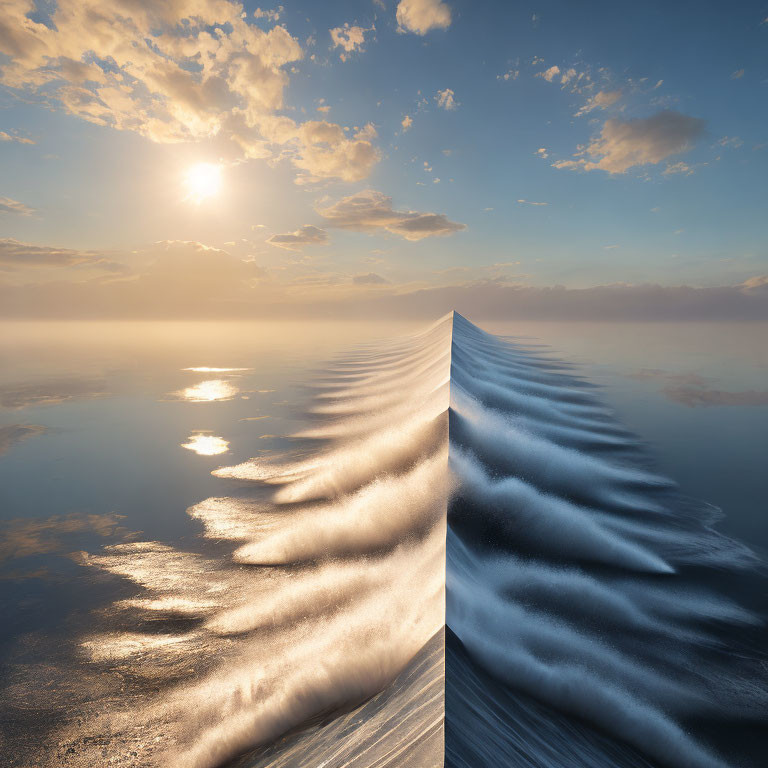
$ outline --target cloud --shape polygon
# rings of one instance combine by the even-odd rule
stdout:
[[[156,143],[193,142],[216,137],[249,159],[287,157],[301,168],[317,164],[319,177],[351,180],[369,172],[378,157],[372,146],[341,140],[325,155],[335,154],[334,162],[312,160],[317,148],[305,142],[305,128],[282,114],[290,70],[303,56],[302,46],[282,25],[262,30],[256,20],[278,21],[280,11],[256,11],[250,19],[240,3],[227,0],[153,3],[141,0],[127,4],[122,0],[58,0],[44,23],[29,18],[35,6],[30,0],[7,0],[0,21],[0,83],[31,99],[93,123],[139,134]]]
[[[0,267],[19,268],[59,268],[83,266],[95,267],[106,271],[117,272],[125,271],[127,267],[111,260],[104,254],[96,251],[83,251],[71,249],[35,245],[8,238],[0,239]]]
[[[5,213],[23,216],[31,216],[36,210],[23,203],[7,197],[0,197],[0,213]]]
[[[768,295],[768,275],[753,276],[739,285],[743,292],[750,293],[755,293],[757,294],[762,293]]]
[[[744,75],[745,74],[745,70],[744,69],[740,69],[733,72],[730,77],[735,80],[736,79],[741,79]]]
[[[12,0],[5,4],[0,39],[0,50],[11,59],[2,69],[2,83],[61,105],[65,110],[92,122],[138,132],[156,141],[174,142],[216,135],[237,110],[254,126],[260,117],[280,109],[287,78],[284,67],[302,57],[301,45],[281,26],[265,31],[244,19],[241,4],[232,2],[132,3],[130,15],[121,0],[61,0],[50,13],[50,24],[33,21],[27,15],[33,6],[28,0]]]
[[[353,285],[384,285],[390,282],[380,274],[372,273],[360,274],[353,276],[352,281]]]
[[[10,448],[23,441],[33,436],[42,434],[47,431],[45,427],[40,425],[16,424],[11,425],[0,426],[0,455],[6,453]]]
[[[732,148],[737,149],[743,146],[743,141],[740,137],[736,136],[731,137],[726,135],[719,139],[717,143],[719,146]]]
[[[0,141],[7,142],[13,142],[22,144],[33,145],[36,143],[33,140],[13,134],[10,134],[4,131],[0,131]]]
[[[517,202],[519,204],[525,204],[535,206],[546,206],[549,204],[546,202],[535,202],[524,199],[518,199]]]
[[[561,68],[557,65],[550,66],[548,69],[538,72],[533,75],[548,82],[559,85],[562,90],[567,90],[573,93],[582,94],[588,91],[591,92],[596,86],[596,79],[606,82],[609,78],[608,69],[600,68],[596,71],[590,66],[580,62],[577,68],[573,66]],[[543,64],[543,59],[535,56],[531,64],[536,65]]]
[[[364,232],[374,233],[382,230],[402,237],[410,241],[416,241],[433,236],[448,236],[465,229],[465,225],[448,220],[443,214],[393,210],[391,198],[371,189],[344,198],[333,204],[318,208],[318,212],[325,218],[330,226]]]
[[[334,48],[341,47],[340,57],[342,61],[347,61],[349,54],[357,50],[361,50],[365,41],[365,33],[372,30],[373,28],[368,29],[358,26],[350,26],[347,22],[341,27],[334,28],[329,30]]]
[[[689,175],[693,174],[695,169],[688,164],[682,161],[668,164],[664,171],[661,173],[664,175]]]
[[[422,36],[433,29],[447,29],[451,23],[451,9],[441,0],[400,0],[397,7],[396,16],[399,31],[403,32],[408,31]]]
[[[259,303],[267,294],[271,300],[280,300],[280,287],[271,283],[265,270],[251,259],[243,260],[223,250],[192,241],[162,241],[129,255],[135,264],[131,275],[117,274],[108,280],[76,279],[69,275],[64,279],[48,277],[50,273],[42,270],[36,280],[29,279],[24,283],[0,282],[0,314],[7,316],[19,312],[26,316],[68,314],[74,317],[125,317],[138,318],[193,317],[199,314],[211,316],[229,312],[227,308],[239,302],[250,304]],[[82,257],[81,252],[60,248],[29,246],[37,249],[43,262],[54,260],[65,265]],[[86,254],[87,258],[100,259],[100,254]]]
[[[453,309],[480,320],[505,320],[514,319],[576,321],[719,321],[768,320],[768,290],[762,293],[748,293],[739,286],[724,286],[701,288],[688,286],[632,285],[605,285],[586,288],[568,288],[561,286],[538,287],[490,281],[472,281],[462,284],[405,291],[383,295],[356,305],[350,301],[346,307],[338,306],[335,310],[348,316],[418,318],[436,317]]]
[[[547,149],[543,147],[541,147],[536,150],[535,154],[539,157],[544,158],[542,159],[547,159],[549,156]]]
[[[306,245],[326,245],[329,241],[328,233],[324,230],[312,225],[305,225],[299,229],[290,233],[272,235],[266,242],[282,248],[295,251],[300,250]]]
[[[553,167],[588,170],[603,170],[611,174],[623,173],[635,166],[660,163],[669,157],[687,151],[704,132],[705,121],[671,110],[665,110],[647,118],[638,118],[627,121],[612,119],[606,120],[599,137],[594,138],[586,148],[576,154],[577,160],[565,160],[554,162]]]
[[[401,125],[404,132],[408,131],[412,126],[414,121],[409,115],[405,115],[401,121]]]
[[[155,246],[155,261],[138,277],[102,283],[86,282],[55,282],[15,285],[0,282],[0,315],[7,319],[189,319],[304,318],[331,317],[337,319],[390,318],[430,320],[454,309],[481,320],[630,321],[768,321],[768,276],[754,277],[739,285],[707,287],[617,284],[580,288],[520,285],[521,276],[499,274],[437,287],[381,283],[376,291],[361,291],[350,276],[325,272],[307,273],[305,266],[294,267],[281,281],[252,262],[244,262],[225,252],[196,243],[168,243]],[[0,386],[0,404],[19,408],[25,403],[52,402],[68,388],[62,385],[43,388]],[[351,214],[340,221],[363,231],[386,230],[381,220]],[[82,389],[82,397],[105,392],[95,383]]]
[[[451,89],[446,89],[441,91],[439,89],[435,98],[439,107],[446,110],[452,110],[458,108],[458,103],[455,99],[455,92]]]
[[[519,70],[511,69],[501,75],[497,75],[497,80],[502,80],[507,81],[512,80],[516,80],[520,74]]]
[[[612,91],[601,91],[589,98],[587,102],[576,112],[574,116],[582,116],[596,109],[605,109],[615,103],[621,98],[622,93],[619,89]]]
[[[538,73],[534,76],[540,77],[549,82],[553,82],[558,75],[560,74],[561,70],[556,64],[544,71]]]
[[[350,137],[336,124],[323,121],[307,121],[298,130],[298,137],[301,143],[301,148],[293,161],[294,165],[306,172],[297,179],[297,183],[311,183],[331,178],[336,178],[350,182],[358,181],[367,177],[373,167],[380,159],[379,151],[373,146],[372,139],[376,137],[376,130],[370,123]]]
[[[254,18],[259,19],[265,19],[275,24],[279,20],[281,15],[284,10],[284,8],[281,4],[277,9],[265,10],[258,8],[253,13]]]

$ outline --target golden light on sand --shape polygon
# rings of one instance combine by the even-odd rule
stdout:
[[[184,181],[187,192],[187,200],[199,204],[208,199],[215,196],[220,192],[222,183],[222,166],[218,164],[205,162],[196,164],[190,167],[186,172]]]
[[[227,452],[229,446],[229,442],[221,437],[203,433],[194,433],[188,438],[188,442],[181,444],[181,447],[193,451],[199,455],[208,456],[218,455]]]

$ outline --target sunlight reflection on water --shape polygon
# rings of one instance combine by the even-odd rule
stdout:
[[[229,400],[235,397],[238,392],[238,388],[230,382],[222,379],[212,379],[203,381],[193,386],[185,388],[174,394],[183,399],[192,402],[204,402]]]
[[[181,447],[194,452],[199,455],[208,456],[218,455],[227,452],[229,448],[229,442],[221,437],[213,435],[201,433],[194,433],[188,438],[188,442],[181,444]]]

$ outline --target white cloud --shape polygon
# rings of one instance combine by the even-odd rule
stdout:
[[[612,91],[601,91],[589,98],[587,102],[575,113],[575,116],[582,116],[596,109],[605,109],[615,103],[621,98],[622,93],[619,89]]]
[[[327,221],[330,226],[358,231],[373,233],[385,231],[398,235],[410,241],[416,241],[432,236],[446,236],[465,229],[465,225],[448,220],[443,214],[393,210],[391,198],[372,190],[366,190],[344,198],[332,204],[318,207],[318,211]]]
[[[157,143],[174,143],[216,138],[232,141],[245,158],[290,158],[302,169],[318,164],[318,177],[331,178],[336,168],[344,180],[361,178],[362,167],[369,171],[379,156],[372,146],[339,139],[320,161],[315,159],[317,148],[304,142],[304,127],[279,113],[285,108],[284,93],[292,66],[304,56],[300,43],[282,25],[263,30],[255,23],[258,18],[276,22],[282,9],[271,11],[257,10],[249,20],[240,3],[225,0],[186,0],[182,2],[131,2],[129,12],[124,0],[58,0],[46,24],[27,18],[34,5],[28,0],[6,0],[0,20],[0,83],[32,99],[65,111],[84,120],[116,129],[135,132]]]
[[[728,147],[736,149],[743,146],[743,141],[740,137],[736,136],[732,137],[724,136],[716,142],[721,146]]]
[[[458,103],[455,99],[455,92],[451,89],[446,89],[441,91],[439,89],[435,98],[439,107],[446,110],[452,110],[458,108]]]
[[[689,175],[693,174],[695,169],[688,164],[682,161],[668,164],[663,173],[663,175]]]
[[[447,29],[451,23],[451,9],[441,0],[400,0],[397,7],[396,16],[400,31],[407,31],[420,35],[424,35],[428,32],[435,29]]]
[[[760,275],[749,278],[739,285],[743,292],[750,293],[768,293],[768,275]]]
[[[368,176],[372,168],[379,161],[379,153],[371,142],[376,135],[375,128],[370,124],[350,137],[339,125],[323,121],[309,121],[295,129],[300,147],[292,162],[305,173],[297,179],[297,183],[311,183],[331,178],[336,178],[350,182],[362,180]]]
[[[553,82],[558,75],[560,74],[561,70],[557,65],[554,65],[542,72],[536,74],[536,76],[542,78],[548,82]]]
[[[36,210],[23,203],[7,197],[0,197],[0,214],[6,213],[23,216],[31,216]]]
[[[507,81],[512,80],[516,80],[519,75],[519,70],[511,69],[501,75],[497,75],[497,80],[503,80]]]
[[[647,118],[638,118],[627,121],[612,119],[606,121],[599,137],[594,138],[587,147],[577,152],[575,160],[561,160],[552,165],[557,168],[592,170],[603,170],[613,174],[622,173],[635,166],[660,163],[669,157],[687,151],[704,132],[704,121],[675,111],[665,110]]]
[[[606,67],[595,68],[583,62],[577,62],[573,65],[561,67],[557,65],[553,65],[546,69],[536,73],[534,76],[557,85],[563,90],[578,94],[590,94],[599,88],[598,83],[606,85],[612,80],[610,73]],[[544,65],[544,59],[535,56],[531,62],[533,66]]]
[[[30,92],[43,99],[50,98],[69,112],[90,121],[124,130],[136,131],[156,141],[173,142],[217,135],[235,112],[242,114],[250,126],[256,126],[260,117],[281,108],[287,77],[284,67],[302,57],[301,45],[281,26],[265,31],[243,19],[242,6],[234,2],[132,3],[130,15],[121,0],[60,0],[51,15],[51,26],[32,21],[26,16],[32,5],[26,0],[11,0],[4,6],[0,50],[12,59],[2,67],[2,81],[6,86]]]
[[[28,138],[19,136],[15,134],[10,134],[4,131],[0,131],[0,141],[7,142],[13,142],[23,144],[34,145],[36,142]]]
[[[744,76],[745,72],[745,70],[744,69],[740,69],[735,71],[731,74],[731,79],[740,79]]]
[[[295,251],[300,250],[307,245],[326,245],[329,241],[328,233],[322,229],[312,225],[305,225],[292,233],[276,234],[271,236],[266,242],[272,245],[286,249]]]
[[[279,20],[281,15],[285,8],[281,5],[277,9],[265,10],[258,8],[253,13],[254,18],[261,19],[265,19],[268,21],[275,23]]]
[[[368,29],[358,26],[350,26],[347,22],[341,27],[334,28],[329,30],[334,48],[341,48],[340,57],[342,61],[348,61],[349,54],[357,50],[361,50],[365,42],[365,33],[372,30],[373,28]]]
[[[401,121],[401,125],[404,132],[409,130],[412,126],[414,121],[409,115],[405,115]]]
[[[118,272],[127,271],[126,267],[111,260],[104,254],[94,251],[85,251],[47,246],[40,246],[23,242],[10,238],[0,239],[0,266],[16,269],[39,268],[91,267],[110,272]]]
[[[531,201],[524,199],[518,199],[517,202],[519,204],[525,204],[535,206],[546,206],[549,204],[546,202],[537,202]]]

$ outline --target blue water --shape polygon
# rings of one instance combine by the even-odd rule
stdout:
[[[2,721],[10,766],[122,765],[237,766],[433,766],[468,766],[757,766],[765,748],[764,582],[759,559],[768,547],[765,506],[768,478],[760,467],[768,445],[765,328],[731,325],[496,325],[492,338],[456,315],[426,330],[386,324],[20,324],[4,327],[0,339],[0,569],[2,589]]]

